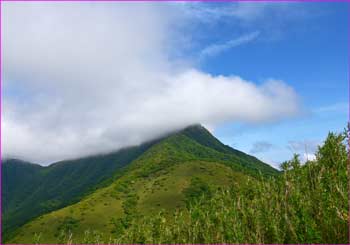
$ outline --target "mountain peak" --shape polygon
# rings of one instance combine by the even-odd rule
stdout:
[[[231,148],[227,146],[222,143],[214,136],[203,126],[200,124],[195,124],[187,127],[182,130],[181,133],[194,140],[202,145],[212,148],[218,151],[223,153],[227,153],[231,152]]]

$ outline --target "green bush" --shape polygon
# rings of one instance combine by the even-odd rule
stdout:
[[[267,179],[262,177],[260,181],[251,179],[237,188],[218,191],[212,194],[199,179],[193,180],[190,187],[185,191],[187,197],[194,201],[185,211],[177,212],[171,217],[162,212],[156,216],[133,220],[130,226],[123,235],[116,238],[118,243],[346,243],[348,227],[347,222],[348,209],[347,198],[347,175],[346,166],[348,153],[345,144],[345,135],[330,133],[323,145],[318,149],[316,161],[308,161],[305,165],[301,164],[297,155],[291,160],[282,164],[283,173],[279,177]]]
[[[346,147],[346,134],[338,134],[330,133],[322,146],[318,148],[315,161],[311,161],[301,164],[298,154],[281,165],[282,172],[278,175],[267,176],[263,175],[259,176],[255,174],[234,186],[213,191],[204,180],[196,178],[192,179],[190,186],[183,191],[188,202],[186,208],[172,212],[161,212],[156,215],[146,215],[141,217],[136,211],[138,197],[129,193],[126,183],[122,189],[126,198],[123,203],[123,207],[125,215],[121,218],[110,221],[114,225],[112,243],[128,244],[133,243],[146,243],[151,244],[168,243],[269,243],[344,243],[348,243],[348,215],[347,184],[349,180],[347,169],[347,157],[350,151]],[[84,243],[102,243],[110,241],[101,241],[101,235],[89,232]],[[70,243],[71,233],[69,233],[63,237]],[[159,167],[152,167],[150,173]],[[74,222],[68,222],[74,229]],[[36,235],[37,241],[41,235]]]

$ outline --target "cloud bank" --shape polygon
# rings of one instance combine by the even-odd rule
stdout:
[[[3,8],[3,73],[2,148],[3,156],[16,157],[45,164],[58,160],[111,151],[125,146],[134,145],[159,136],[170,131],[196,123],[213,126],[224,122],[237,121],[249,123],[258,123],[274,121],[294,116],[299,112],[298,96],[294,90],[282,81],[270,79],[259,85],[238,76],[214,76],[198,69],[183,57],[179,60],[177,54],[185,44],[187,25],[192,22],[175,4],[136,4],[116,3],[110,4],[92,3],[4,3]]]

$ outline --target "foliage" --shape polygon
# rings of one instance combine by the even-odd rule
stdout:
[[[324,143],[318,150],[316,160],[301,164],[297,154],[291,160],[282,164],[283,171],[280,175],[267,178],[263,175],[257,180],[255,175],[242,179],[239,183],[232,183],[231,188],[224,188],[214,191],[213,185],[208,184],[211,179],[204,181],[203,175],[196,177],[191,173],[190,183],[183,191],[185,198],[190,201],[189,205],[171,212],[160,211],[155,215],[133,215],[139,205],[138,196],[133,194],[136,190],[133,184],[137,179],[149,181],[156,177],[157,186],[161,185],[162,173],[175,174],[169,168],[168,162],[162,165],[163,157],[173,150],[173,144],[168,144],[170,139],[160,146],[161,150],[156,147],[139,158],[130,169],[135,170],[122,177],[119,181],[122,187],[123,207],[126,214],[119,220],[110,220],[115,226],[114,232],[108,239],[102,240],[103,235],[98,231],[91,232],[86,231],[83,238],[84,243],[106,242],[123,244],[128,243],[147,243],[151,244],[168,243],[292,243],[347,243],[347,221],[348,217],[347,190],[347,158],[348,152],[345,142],[345,135],[330,133]],[[146,177],[141,177],[142,170],[152,169],[151,163],[164,166]],[[74,236],[70,233],[64,235],[67,243],[74,242]],[[197,147],[197,154],[204,154],[202,159],[207,159],[209,153],[200,152]],[[177,158],[180,151],[178,146],[176,153],[172,154],[173,160]],[[186,143],[186,139],[177,137],[176,142]],[[185,159],[191,159],[191,155],[184,155]],[[203,171],[208,171],[207,167],[203,163]],[[144,166],[147,162],[151,166]],[[32,239],[38,239],[37,235]],[[202,168],[194,170],[197,172]]]
[[[316,161],[310,161],[302,166],[297,155],[290,161],[283,164],[285,170],[279,178],[272,178],[268,180],[255,181],[249,180],[239,188],[216,192],[210,200],[205,195],[183,212],[177,213],[170,217],[161,212],[156,217],[147,217],[141,220],[135,220],[130,229],[117,239],[117,243],[255,243],[347,243],[347,220],[348,216],[347,197],[347,174],[346,169],[347,153],[344,141],[344,135],[337,135],[330,132],[323,146],[318,149]]]
[[[191,185],[185,191],[189,197],[196,196],[186,210],[176,211],[171,215],[161,212],[156,215],[133,219],[129,227],[112,238],[114,243],[150,243],[154,244],[165,243],[292,243],[347,243],[347,220],[348,216],[347,195],[347,177],[346,166],[348,153],[344,141],[346,136],[330,133],[323,145],[318,149],[316,161],[310,161],[302,165],[297,154],[291,160],[283,163],[284,173],[277,178],[263,179],[259,181],[250,178],[238,187],[233,187],[229,190],[220,190],[207,196],[207,188],[203,182],[198,179],[192,179]],[[198,193],[203,193],[198,199]]]
[[[347,174],[346,170],[347,158],[347,152],[344,141],[344,136],[330,133],[323,146],[319,147],[316,161],[309,161],[304,165],[300,164],[299,156],[295,155],[292,160],[283,163],[285,171],[278,178],[262,179],[256,182],[252,177],[238,187],[234,186],[228,190],[223,189],[207,195],[205,184],[199,178],[192,178],[191,184],[185,191],[191,197],[195,196],[191,205],[182,211],[176,211],[171,215],[161,211],[156,215],[133,219],[128,229],[118,232],[109,242],[121,244],[128,243],[168,244],[173,243],[271,243],[347,243],[347,210]]]
[[[60,183],[61,192],[57,193],[58,189],[50,189],[50,185],[42,186],[42,190],[47,190],[47,196],[49,200],[38,199],[36,203],[55,205],[52,209],[58,209],[55,201],[64,201],[64,205],[73,201],[69,193],[81,193],[77,187],[86,185],[86,175],[91,177],[96,174],[98,184],[93,187],[91,192],[86,191],[80,201],[60,209],[53,211],[34,219],[18,229],[6,239],[6,242],[17,243],[25,243],[32,242],[33,233],[41,234],[40,241],[57,243],[56,231],[60,225],[59,221],[69,216],[79,221],[79,226],[72,228],[74,241],[84,242],[85,231],[90,230],[88,240],[97,240],[91,238],[92,234],[98,234],[98,240],[107,240],[127,231],[131,228],[133,221],[142,217],[156,214],[159,210],[164,209],[167,215],[177,209],[183,209],[189,201],[191,193],[197,198],[204,193],[208,194],[206,189],[213,191],[220,187],[227,187],[236,182],[237,186],[249,176],[256,180],[261,174],[265,177],[278,174],[278,171],[256,159],[222,144],[206,130],[199,126],[194,126],[160,139],[140,155],[130,153],[133,157],[137,156],[132,162],[117,170],[111,170],[111,165],[107,165],[113,161],[106,158],[102,164],[100,156],[95,157],[96,166],[90,167],[90,164],[86,164],[87,169],[81,170],[82,178],[73,175],[79,171],[70,168],[61,173],[65,177]],[[107,173],[112,177],[101,182],[100,174]],[[197,176],[202,182],[199,186],[193,181]],[[22,207],[21,211],[30,212],[31,208],[26,209]],[[61,162],[56,165],[61,168]],[[77,179],[72,182],[73,176]],[[101,169],[101,173],[95,169]],[[191,134],[186,133],[190,130]],[[71,237],[68,233],[67,237]]]
[[[82,158],[78,159],[59,162],[46,167],[18,160],[12,159],[7,160],[2,163],[2,172],[3,176],[2,181],[3,190],[2,197],[4,207],[3,212],[3,235],[5,239],[18,227],[31,219],[40,215],[68,205],[78,201],[85,196],[97,189],[110,184],[123,167],[127,165],[158,141],[153,141],[134,147],[129,147],[113,153]]]
[[[195,177],[191,179],[191,183],[189,187],[188,187],[183,191],[186,198],[187,204],[189,205],[193,202],[197,201],[198,199],[204,195],[206,198],[210,198],[212,194],[212,191],[209,185],[204,181],[197,177]]]

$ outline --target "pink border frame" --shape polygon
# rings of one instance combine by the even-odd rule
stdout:
[[[0,0],[0,2],[350,2],[350,0]]]
[[[348,68],[348,110],[348,124],[350,128],[350,28],[350,0],[0,0],[0,119],[2,115],[2,93],[3,75],[2,71],[3,65],[2,54],[2,2],[187,2],[252,2],[348,2]],[[1,120],[0,122],[0,215],[0,245],[2,244],[2,150],[1,137],[2,133]],[[348,180],[348,244],[339,244],[342,245],[350,245],[350,180]],[[348,178],[350,177],[350,152],[349,152],[347,164],[347,168]],[[350,134],[349,132],[348,142],[348,146],[350,149]],[[264,244],[267,245],[280,245],[278,244]],[[99,244],[102,245],[111,245],[109,244]],[[259,245],[257,244],[248,244],[251,245]],[[34,244],[27,244],[30,245],[36,245]],[[152,244],[145,244],[148,245],[154,245]],[[12,245],[18,245],[17,243]],[[202,245],[201,243],[196,245]],[[78,244],[81,245],[86,245],[84,244]],[[169,244],[163,244],[166,245],[171,245]],[[188,244],[182,244],[185,245],[190,245]]]

